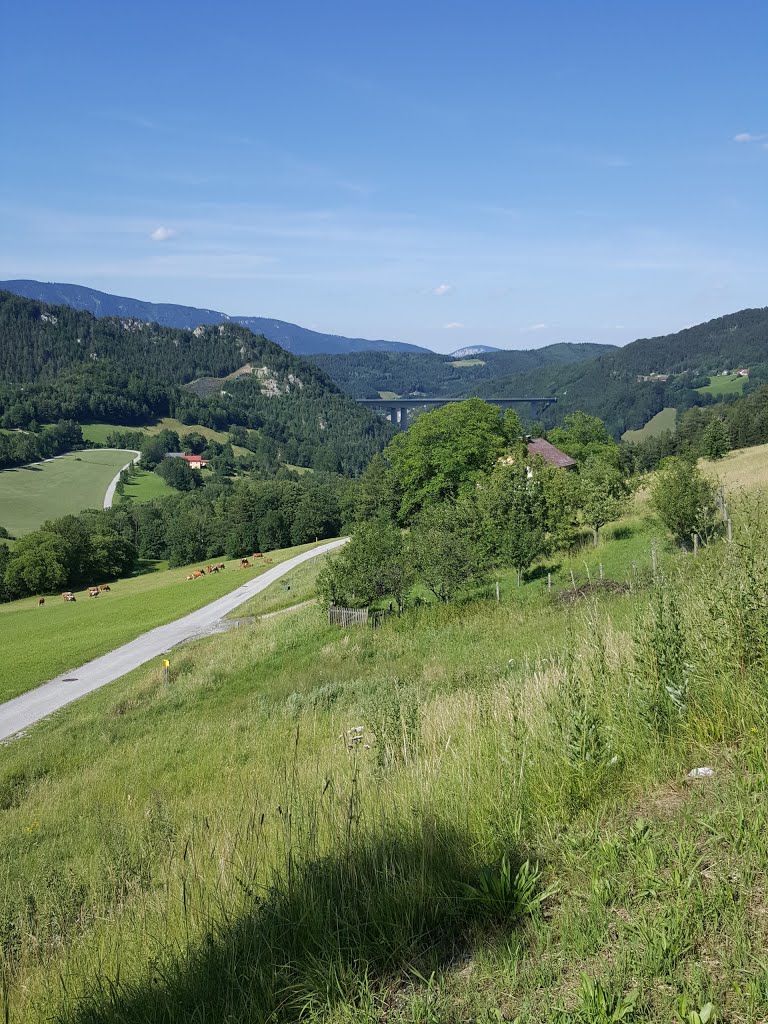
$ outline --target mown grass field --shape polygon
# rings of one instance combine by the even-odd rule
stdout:
[[[105,450],[70,453],[47,462],[0,471],[0,523],[14,536],[21,536],[35,529],[47,520],[78,512],[90,508],[101,508],[108,485],[122,466],[133,458],[133,453]]]
[[[124,493],[115,495],[114,503],[118,504],[123,501],[146,501],[179,493],[154,471],[143,470],[136,468],[129,482],[125,484]]]
[[[676,432],[676,414],[677,410],[673,407],[667,407],[650,419],[640,430],[626,430],[622,436],[623,441],[629,443],[640,443],[650,437],[657,436],[665,431]]]
[[[746,380],[747,379],[735,374],[725,376],[721,375],[711,377],[708,385],[695,389],[701,393],[707,393],[712,395],[717,398],[731,396],[741,396]]]
[[[450,361],[450,365],[456,367],[467,367],[485,365],[485,361],[478,358],[467,358],[458,360]]]
[[[191,581],[185,579],[192,566],[158,571],[111,583],[112,590],[96,599],[89,599],[86,593],[78,593],[76,603],[66,603],[56,596],[48,597],[43,608],[38,608],[36,597],[0,605],[0,701],[7,700],[61,673],[105,653],[155,627],[175,620],[229,592],[270,567],[258,564],[252,570],[239,570],[237,561],[228,561],[225,572]],[[315,546],[309,545],[267,553],[273,565]]]
[[[0,751],[0,862],[9,866],[2,884],[2,974],[8,1019],[79,1024],[204,1021],[334,1024],[434,1024],[670,1022],[713,1003],[713,1020],[760,1024],[768,1013],[768,943],[765,925],[766,746],[768,619],[759,599],[768,565],[764,509],[736,509],[737,544],[716,544],[695,559],[659,544],[663,575],[649,578],[648,540],[659,532],[649,520],[620,524],[597,548],[560,561],[558,580],[598,558],[618,581],[638,573],[633,591],[575,603],[548,596],[540,578],[518,590],[506,581],[501,604],[479,595],[462,604],[418,607],[376,629],[331,629],[317,606],[180,649],[169,687],[149,666],[77,703]],[[688,771],[711,766],[712,776],[693,782]]]
[[[108,435],[115,431],[122,431],[136,429],[151,435],[155,435],[165,429],[176,431],[180,436],[192,432],[199,433],[207,439],[216,441],[223,444],[228,443],[230,439],[228,433],[197,425],[187,425],[176,419],[167,417],[159,420],[153,424],[149,424],[136,427],[130,427],[99,423],[81,424],[83,436],[88,441],[101,444],[106,444]],[[233,446],[233,451],[238,455],[248,454],[246,449],[239,446]]]

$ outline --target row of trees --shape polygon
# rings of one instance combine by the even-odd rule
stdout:
[[[144,503],[126,502],[107,510],[94,510],[52,521],[19,540],[12,549],[0,544],[0,597],[4,600],[73,588],[130,574],[142,560],[167,560],[173,566],[225,557],[232,558],[336,536],[351,526],[354,518],[354,483],[343,478],[308,474],[303,479],[229,482],[217,476],[194,491]]]
[[[82,431],[78,423],[64,421],[41,428],[34,422],[31,430],[0,433],[0,470],[47,459],[83,446]]]

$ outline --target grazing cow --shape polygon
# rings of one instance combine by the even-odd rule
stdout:
[[[45,603],[45,598],[41,596],[38,600],[37,605],[39,607],[43,606]]]
[[[100,588],[97,586],[88,588],[89,597],[98,597],[100,593]]]
[[[199,570],[194,570],[192,574],[192,578],[195,579],[200,578],[205,576],[205,574],[204,570],[198,569]]]
[[[251,562],[247,559],[241,559],[240,566],[241,569],[250,568],[252,567]]]
[[[219,563],[216,567],[216,569],[220,571],[225,569],[226,567],[225,563]]]
[[[257,552],[252,555],[252,558],[256,559],[257,558],[262,558],[264,557],[262,553],[261,552]]]
[[[61,595],[65,602],[75,602],[76,600],[75,594],[71,592],[66,592]]]
[[[112,588],[108,585],[104,584],[105,585],[99,585],[97,589],[101,592],[110,592]]]

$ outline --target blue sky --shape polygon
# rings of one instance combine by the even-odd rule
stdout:
[[[763,3],[701,1],[457,3],[443,2],[228,4],[161,2],[45,2],[6,5],[0,41],[0,88],[4,97],[0,170],[0,276],[74,282],[133,297],[270,316],[335,333],[410,341],[444,351],[475,342],[522,349],[558,341],[625,341],[669,331],[744,307],[768,305],[766,178],[768,170],[768,7]]]

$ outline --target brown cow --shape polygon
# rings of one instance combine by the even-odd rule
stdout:
[[[192,574],[192,578],[195,579],[200,578],[205,576],[205,574],[204,570],[198,569],[199,570],[194,570]]]
[[[38,600],[37,605],[39,607],[43,606],[45,603],[45,598],[41,596]]]
[[[219,570],[224,570],[226,567],[225,563],[219,563],[216,568]]]
[[[70,592],[66,592],[61,595],[65,602],[76,602],[76,598],[74,593]]]
[[[261,552],[257,552],[252,555],[252,558],[256,559],[257,558],[262,558],[264,557],[262,553]]]
[[[88,591],[89,597],[93,598],[100,596],[100,591],[99,587],[90,587]]]
[[[111,592],[111,588],[109,585],[103,584],[105,585],[99,585],[97,589],[101,592]]]
[[[241,569],[249,568],[253,567],[252,566],[251,562],[247,559],[241,559],[240,566]]]

